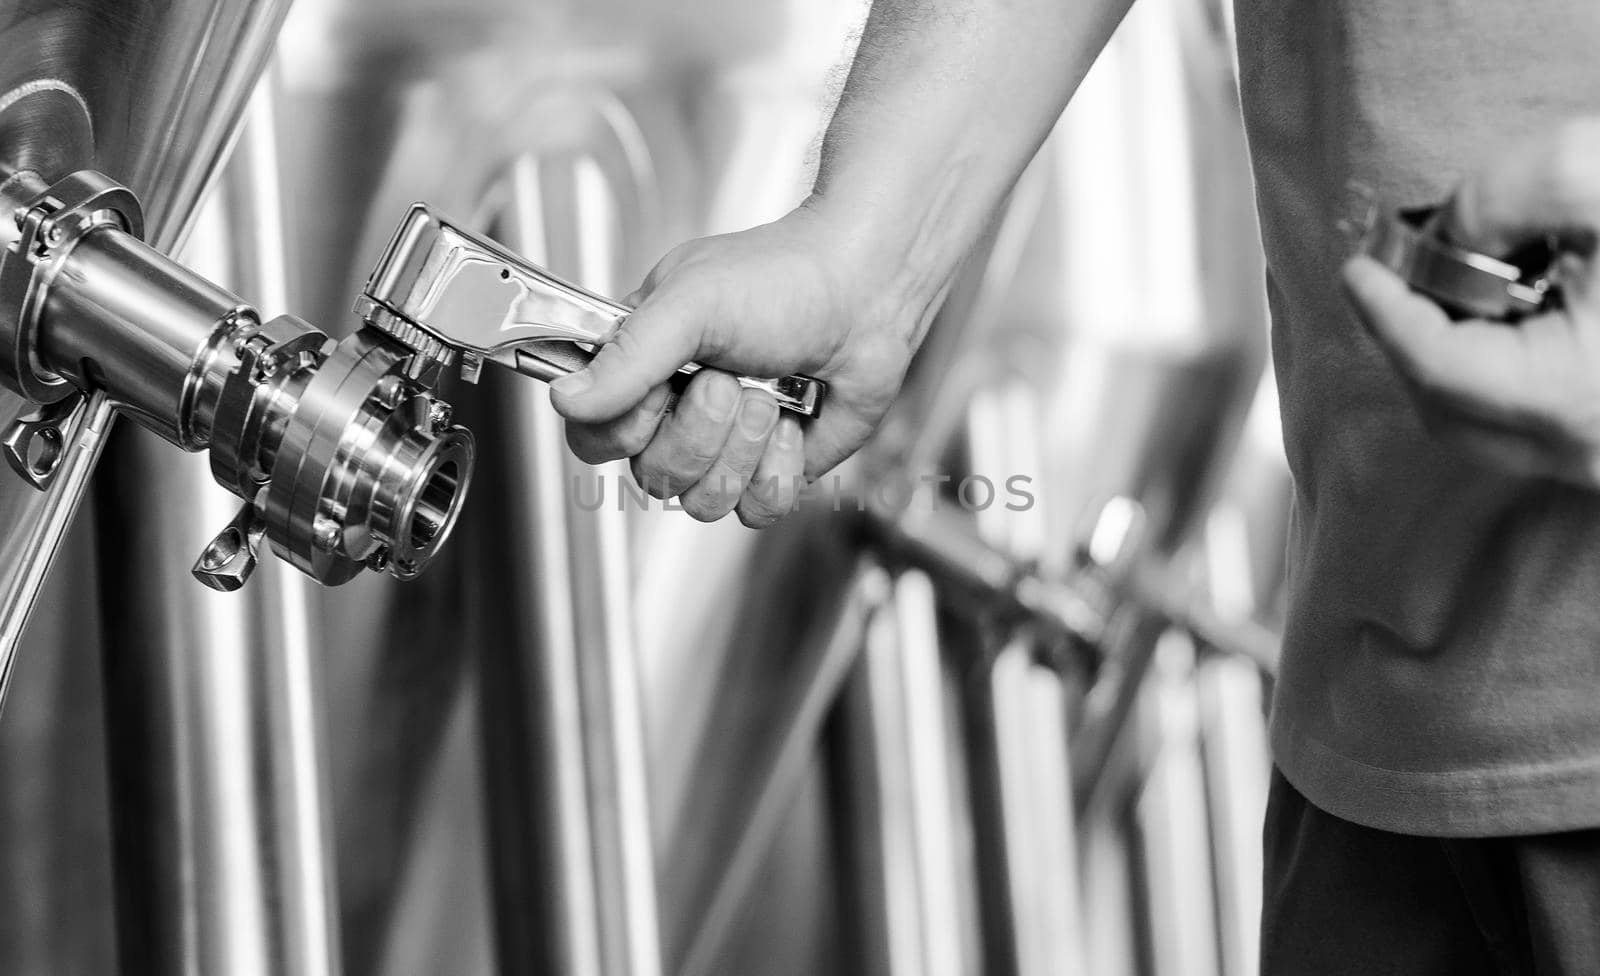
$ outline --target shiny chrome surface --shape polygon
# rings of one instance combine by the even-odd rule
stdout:
[[[522,385],[505,391],[504,417],[514,418],[505,446],[509,463],[496,480],[510,492],[497,506],[504,520],[498,543],[525,555],[503,560],[515,570],[482,584],[504,608],[526,607],[489,625],[481,651],[487,807],[495,899],[497,960],[505,973],[563,972],[581,976],[659,976],[662,966],[634,634],[631,619],[626,518],[622,509],[576,504],[584,467],[566,451],[562,421],[547,402]],[[570,224],[542,219],[552,208],[540,179],[552,165],[594,166],[580,155],[576,161],[526,157],[514,163],[490,198],[503,201],[493,225],[521,251],[567,262],[586,277],[600,280],[614,275],[617,256],[610,246],[617,195],[601,182],[573,198]]]
[[[414,343],[419,330],[461,358],[464,378],[474,382],[483,362],[490,361],[546,382],[580,369],[594,354],[584,347],[608,342],[632,309],[557,277],[493,241],[464,230],[419,202],[408,211],[358,299],[356,310],[368,323]],[[768,380],[740,376],[740,385],[767,391],[782,409],[810,417],[819,411],[826,387],[814,379],[796,376]],[[679,369],[675,388],[704,367],[692,362]]]
[[[936,597],[931,578],[913,569],[894,578],[890,600],[874,611],[867,625],[861,660],[840,704],[847,723],[846,744],[853,752],[845,765],[846,793],[854,810],[848,857],[856,864],[855,922],[861,971],[886,976],[947,976],[974,971],[980,943],[969,900],[971,869],[965,839],[970,832],[957,788],[944,655],[938,630]]]
[[[213,483],[202,459],[181,456],[146,432],[129,430],[108,455],[127,479],[97,497],[100,522],[118,529],[102,538],[100,598],[110,627],[103,660],[120,968],[125,973],[232,973],[277,976],[329,976],[340,971],[319,662],[309,585],[284,567],[270,567],[250,593],[223,595],[191,586],[182,593],[150,566],[182,567],[207,521],[225,519],[230,497]],[[261,102],[185,255],[219,278],[278,302],[284,297],[281,232],[270,102]],[[168,506],[187,515],[181,522],[150,516]]]
[[[1428,227],[1431,211],[1373,212],[1368,219],[1368,228],[1359,249],[1404,279],[1411,288],[1433,298],[1456,317],[1511,321],[1539,312],[1552,297],[1549,266],[1527,273],[1516,264],[1452,245],[1442,239]],[[1553,264],[1555,253],[1552,248],[1546,265]]]
[[[181,241],[197,202],[215,174],[288,7],[287,0],[168,0],[132,7],[114,0],[67,5],[29,0],[0,3],[0,36],[6,39],[0,65],[0,102],[13,111],[0,114],[3,168],[33,167],[50,181],[84,168],[98,169],[129,188],[143,201],[150,244],[167,251]],[[112,422],[111,405],[95,396],[61,460],[51,489],[43,494],[20,482],[0,484],[0,520],[7,527],[0,541],[0,677],[6,673],[43,579],[84,492]],[[27,409],[17,397],[0,393],[0,417],[10,418]]]

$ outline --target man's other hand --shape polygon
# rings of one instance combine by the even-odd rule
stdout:
[[[1443,236],[1462,247],[1498,256],[1553,235],[1563,250],[1555,275],[1564,295],[1563,307],[1525,319],[1514,325],[1482,321],[1453,322],[1435,303],[1409,289],[1401,279],[1370,258],[1356,257],[1344,267],[1344,282],[1357,311],[1409,383],[1431,432],[1520,473],[1555,477],[1600,490],[1600,288],[1597,284],[1596,245],[1600,230],[1600,117],[1570,122],[1546,138],[1519,145],[1464,181],[1441,216]]]
[[[921,309],[908,310],[888,286],[896,269],[876,267],[840,222],[831,221],[818,209],[804,205],[779,221],[743,232],[692,241],[669,252],[628,302],[638,306],[587,368],[552,385],[552,402],[566,419],[569,446],[587,463],[630,457],[634,475],[648,492],[661,499],[679,497],[684,510],[708,522],[735,511],[746,526],[763,528],[792,509],[800,477],[816,479],[864,444],[897,394],[913,350]],[[826,381],[829,391],[818,418],[802,422],[781,413],[770,394],[741,388],[732,373],[763,377],[801,373]],[[698,373],[670,412],[666,380],[690,360],[718,368]]]

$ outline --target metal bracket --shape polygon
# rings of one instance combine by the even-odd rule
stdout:
[[[25,481],[37,490],[44,491],[51,485],[86,408],[87,400],[81,394],[32,408],[17,417],[0,437],[0,446],[10,467]]]
[[[259,550],[266,530],[265,520],[254,501],[249,501],[243,506],[235,517],[204,549],[191,571],[195,578],[208,587],[221,592],[232,592],[241,588],[257,567]]]

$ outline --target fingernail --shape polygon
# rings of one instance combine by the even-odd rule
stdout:
[[[798,422],[788,418],[783,418],[778,424],[775,436],[778,445],[785,448],[796,447],[801,441],[801,432]]]
[[[770,433],[777,420],[778,408],[775,403],[763,396],[752,396],[744,399],[739,409],[737,424],[740,430],[748,439],[757,440],[764,438]]]
[[[718,382],[725,377],[709,377],[703,394],[705,408],[713,420],[724,421],[730,417],[740,397],[740,386],[734,382]]]
[[[575,397],[582,394],[593,385],[593,378],[590,370],[585,368],[555,380],[551,385],[552,391],[564,397]]]

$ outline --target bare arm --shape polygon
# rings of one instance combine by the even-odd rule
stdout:
[[[955,271],[1048,131],[1132,0],[876,0],[823,147],[823,162],[814,193],[790,215],[762,228],[682,244],[660,262],[641,288],[638,309],[587,370],[554,385],[554,403],[567,418],[569,443],[587,461],[629,457],[641,482],[658,497],[681,497],[686,511],[708,521],[736,509],[746,525],[769,525],[788,510],[795,476],[818,477],[862,446],[886,411]],[[664,414],[664,380],[691,358],[754,376],[804,372],[829,382],[830,394],[821,417],[802,429],[762,393],[741,390],[728,374],[705,370],[674,409]]]
[[[1047,135],[1071,95],[1129,7],[1132,0],[878,0],[873,5],[849,78],[824,142],[822,163],[811,205],[840,215],[885,263],[896,264],[892,293],[907,304],[905,321],[916,320],[919,340],[945,284]]]

